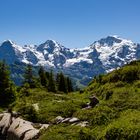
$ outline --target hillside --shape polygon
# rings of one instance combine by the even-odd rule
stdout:
[[[21,116],[26,119],[32,121],[36,123],[45,123],[50,125],[47,130],[42,131],[41,135],[40,140],[77,140],[99,140],[103,139],[108,140],[123,139],[132,140],[138,140],[140,137],[140,88],[140,61],[134,61],[121,68],[105,75],[101,75],[95,78],[89,85],[85,90],[73,93],[64,94],[56,93],[57,94],[46,92],[46,90],[37,88],[33,89],[22,89],[15,103],[12,104],[13,110],[20,112]],[[99,103],[94,107],[89,107],[88,101],[90,103],[89,97],[94,96],[99,99]],[[66,121],[62,122],[62,121],[68,118],[77,118],[79,122],[70,123],[70,121]],[[36,111],[32,106],[33,104],[38,106],[38,109]],[[80,123],[87,123],[84,126]],[[58,124],[58,117],[60,122]]]

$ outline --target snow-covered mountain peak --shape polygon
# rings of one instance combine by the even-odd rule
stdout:
[[[0,45],[3,46],[9,46],[16,45],[16,43],[15,43],[11,40],[4,40],[2,44]]]
[[[57,42],[53,40],[47,40],[44,44],[45,46],[45,44],[49,46],[53,45],[53,46],[57,45]]]
[[[114,43],[121,43],[122,41],[122,39],[115,36],[108,36],[105,38],[103,38],[99,40],[94,42],[92,45],[96,44],[95,45],[105,46],[109,46],[109,47],[114,45]]]
[[[45,52],[47,51],[49,53],[55,53],[53,52],[62,50],[63,46],[56,42],[57,41],[51,40],[47,40],[46,42],[42,44],[37,47],[37,50],[42,52],[46,51]]]
[[[108,49],[108,50],[120,48],[127,45],[129,46],[133,46],[134,47],[135,46],[133,42],[130,40],[125,39],[115,35],[113,36],[108,36],[105,38],[99,39],[101,40],[96,41],[88,47],[90,47],[90,49],[96,49],[100,51],[98,52],[104,52],[104,49]]]

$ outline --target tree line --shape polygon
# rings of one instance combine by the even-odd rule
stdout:
[[[30,88],[33,88],[39,85],[39,84],[43,87],[47,89],[47,91],[52,92],[56,92],[58,91],[66,93],[71,92],[73,91],[73,87],[71,79],[68,77],[63,75],[65,74],[61,73],[63,72],[57,73],[55,76],[52,70],[50,70],[50,72],[44,70],[44,69],[41,65],[38,71],[38,77],[35,77],[32,70],[32,66],[29,64],[26,69],[24,76],[24,84],[29,84]]]
[[[65,76],[64,75],[62,72],[58,73],[55,76],[52,70],[49,72],[44,70],[44,69],[42,66],[40,67],[38,72],[38,76],[35,76],[33,73],[32,67],[30,64],[26,67],[24,75],[23,85],[20,86],[28,85],[29,88],[43,87],[44,88],[49,92],[62,92],[66,93],[74,91],[73,90],[72,82],[70,78]],[[0,106],[5,106],[9,104],[11,102],[15,100],[16,94],[16,86],[15,86],[13,81],[10,78],[10,72],[8,67],[5,62],[6,61],[2,61],[1,63],[0,61]]]

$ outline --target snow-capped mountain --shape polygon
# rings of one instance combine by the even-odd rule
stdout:
[[[94,42],[94,43],[87,47],[82,49],[70,49],[65,47],[57,42],[53,40],[48,40],[44,43],[40,45],[30,45],[20,46],[10,40],[7,40],[3,42],[0,46],[0,59],[3,60],[3,59],[9,64],[13,64],[14,62],[29,63],[35,66],[37,66],[41,65],[47,68],[52,68],[55,70],[60,70],[73,77],[80,80],[81,83],[84,84],[88,82],[92,77],[99,74],[108,72],[112,71],[112,70],[122,66],[127,63],[128,63],[133,60],[136,60],[140,58],[140,44],[133,43],[131,40],[122,39],[122,38],[115,36],[108,36],[108,37],[100,39],[100,40]]]

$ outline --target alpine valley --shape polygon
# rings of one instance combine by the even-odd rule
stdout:
[[[53,40],[47,40],[46,42],[39,45],[28,45],[22,46],[18,45],[12,41],[11,40],[7,40],[0,44],[0,60],[5,60],[8,65],[9,63],[11,71],[11,76],[14,80],[16,84],[20,84],[24,70],[25,64],[31,64],[35,67],[42,66],[46,69],[48,70],[52,69],[55,71],[53,72],[62,71],[69,76],[76,81],[76,84],[80,86],[87,85],[92,78],[100,74],[111,72],[111,71],[120,67],[131,61],[135,60],[140,59],[140,44],[135,43],[130,40],[128,40],[121,38],[117,36],[108,36],[97,41],[85,48],[79,49],[70,49],[64,46]]]

